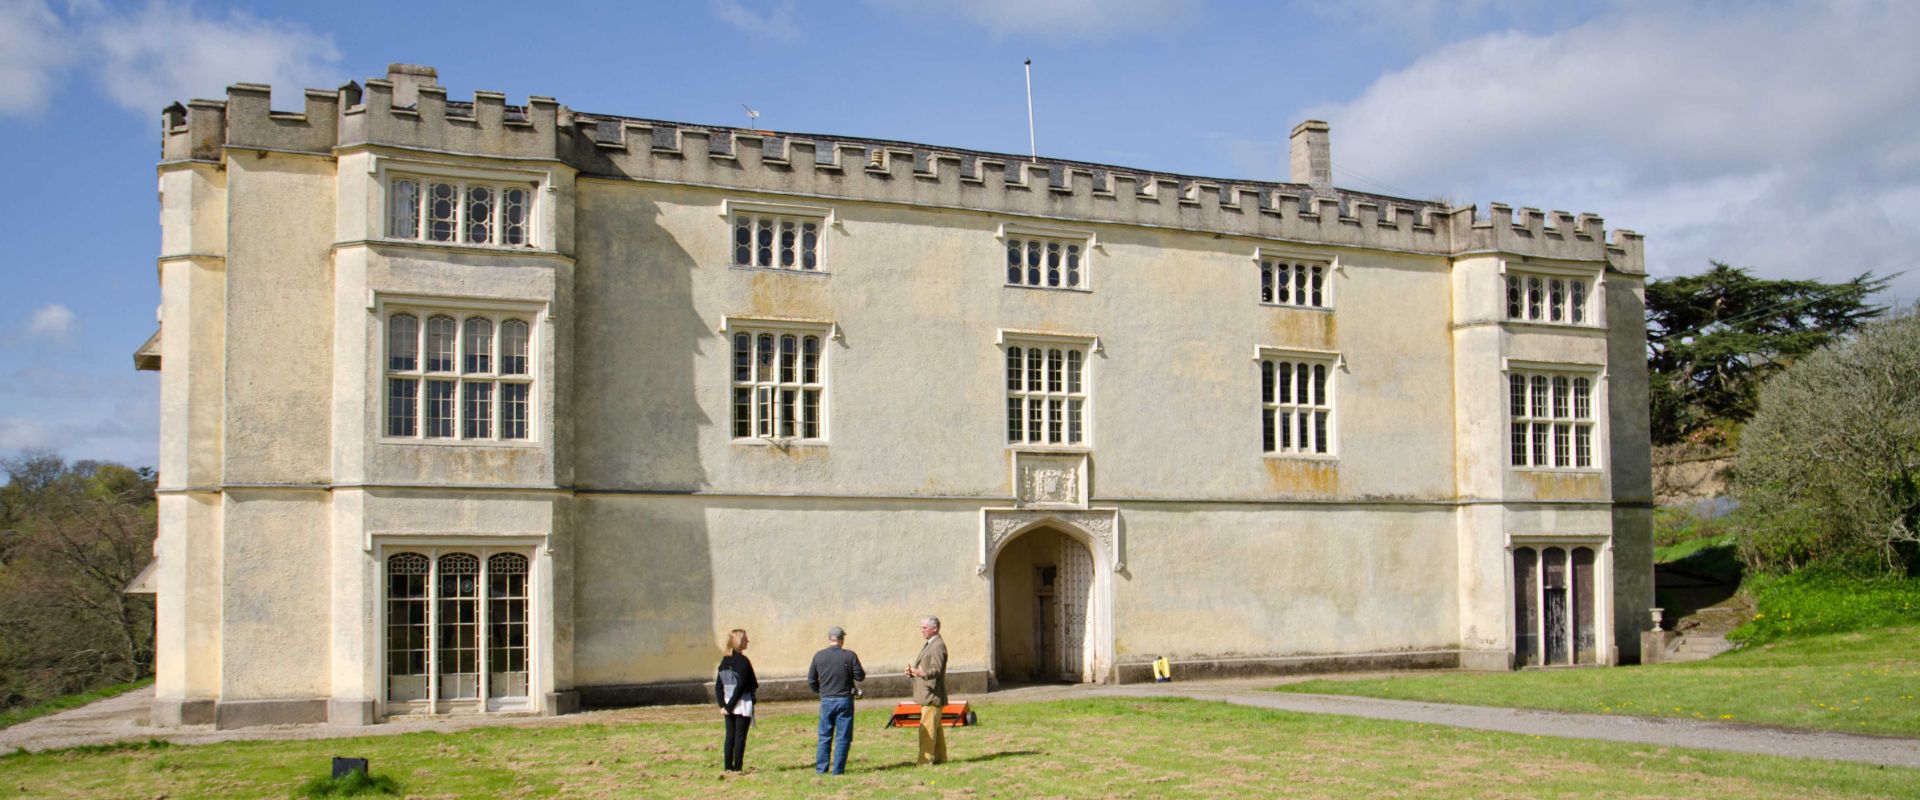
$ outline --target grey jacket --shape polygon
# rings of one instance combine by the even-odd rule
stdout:
[[[855,682],[864,681],[866,675],[856,653],[836,645],[822,649],[814,655],[808,671],[808,687],[822,697],[852,697]]]

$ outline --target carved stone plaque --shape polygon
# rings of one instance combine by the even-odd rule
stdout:
[[[1049,454],[1015,453],[1014,494],[1018,505],[1022,507],[1086,507],[1088,493],[1085,479],[1086,456],[1082,454],[1053,455]]]

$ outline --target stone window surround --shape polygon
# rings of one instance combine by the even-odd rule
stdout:
[[[1586,329],[1605,330],[1607,326],[1604,300],[1606,284],[1605,270],[1602,265],[1583,265],[1556,263],[1524,259],[1500,259],[1498,269],[1496,319],[1503,324],[1522,327],[1537,326],[1552,329]],[[1557,322],[1547,318],[1537,320],[1508,317],[1507,281],[1508,277],[1527,278],[1585,280],[1588,285],[1584,308],[1585,320],[1575,323],[1569,319]]]
[[[999,391],[995,394],[1003,401],[1009,398],[1005,370],[1006,359],[1005,350],[1010,347],[1026,348],[1036,346],[1079,349],[1084,355],[1081,362],[1082,378],[1081,440],[1075,443],[1008,442],[1005,429],[1006,418],[1004,407],[996,416],[1001,422],[1000,439],[1009,451],[1082,452],[1091,450],[1095,439],[1095,411],[1097,407],[1094,390],[1096,376],[1093,356],[1105,354],[1100,338],[1096,335],[1001,328],[996,331],[995,345],[1002,349],[995,374]]]
[[[1104,254],[1104,247],[1096,231],[1092,229],[1038,225],[1016,222],[1000,222],[997,227],[994,238],[1000,244],[994,264],[1004,278],[1006,265],[1004,258],[1009,240],[1039,239],[1057,241],[1065,243],[1078,242],[1082,244],[1079,269],[1079,283],[1074,286],[1048,286],[1044,284],[1044,274],[1040,285],[1002,281],[1004,286],[1011,288],[1090,293],[1093,289],[1094,253],[1097,249]]]
[[[1323,266],[1322,303],[1318,305],[1261,300],[1259,306],[1331,313],[1336,305],[1336,275],[1346,275],[1346,269],[1337,253],[1312,249],[1261,245],[1255,247],[1251,260],[1255,268],[1256,282],[1264,281],[1267,261]]]
[[[544,384],[543,331],[549,320],[546,303],[377,293],[371,306],[374,355],[369,373],[370,393],[376,404],[372,410],[374,439],[381,444],[438,447],[488,447],[535,448],[543,446],[540,409]],[[388,320],[395,314],[412,314],[420,327],[420,341],[424,344],[426,320],[439,313],[455,318],[456,362],[466,334],[461,323],[469,316],[483,316],[494,321],[494,344],[497,352],[500,339],[500,321],[512,317],[528,322],[528,363],[527,435],[524,439],[463,438],[458,414],[462,395],[455,391],[455,437],[424,437],[424,415],[416,421],[416,436],[391,436],[387,434]],[[493,416],[496,429],[500,419],[502,395],[495,391]],[[420,367],[424,367],[424,351],[420,352]],[[418,395],[415,402],[425,402]],[[424,392],[424,381],[418,392]]]
[[[1542,552],[1549,547],[1559,547],[1570,551],[1578,546],[1592,548],[1596,554],[1594,567],[1595,643],[1597,666],[1614,665],[1618,661],[1613,627],[1614,603],[1612,536],[1607,533],[1531,533],[1508,533],[1503,564],[1504,604],[1507,610],[1504,629],[1510,637],[1515,627],[1518,609],[1513,607],[1514,587],[1514,551],[1521,547],[1529,547]],[[1517,643],[1508,641],[1508,652],[1512,654]]]
[[[1567,474],[1604,474],[1608,466],[1606,456],[1609,452],[1607,372],[1604,365],[1591,363],[1528,361],[1504,357],[1500,376],[1502,421],[1500,428],[1502,462],[1509,471],[1544,472]],[[1591,382],[1590,419],[1592,464],[1585,467],[1569,467],[1512,465],[1510,378],[1517,373],[1589,378]]]
[[[1330,461],[1337,461],[1340,453],[1339,421],[1341,416],[1338,409],[1339,391],[1339,375],[1347,369],[1346,359],[1339,351],[1259,345],[1254,348],[1255,384],[1264,388],[1263,364],[1269,361],[1289,361],[1296,364],[1325,365],[1327,369],[1325,408],[1328,412],[1326,432],[1328,442],[1325,453],[1262,449],[1262,455],[1267,458]],[[1262,414],[1269,415],[1279,408],[1270,398],[1262,398],[1261,408]]]
[[[832,344],[844,341],[843,330],[832,320],[745,315],[726,315],[717,329],[726,347],[726,412],[723,416],[727,421],[725,432],[731,444],[747,446],[802,447],[824,447],[830,444],[832,395]],[[751,436],[745,438],[733,437],[732,392],[736,385],[733,370],[733,336],[738,333],[783,335],[818,336],[821,343],[819,370],[820,379],[819,438]]]
[[[450,703],[473,703],[470,713],[526,712],[539,709],[546,643],[537,633],[545,599],[541,589],[540,550],[549,544],[544,537],[504,536],[420,536],[408,534],[375,536],[368,535],[374,560],[375,586],[373,629],[375,638],[365,650],[375,661],[375,701],[379,716],[388,717],[447,713],[441,706]],[[487,647],[479,646],[481,678],[477,701],[439,701],[438,694],[436,640],[438,636],[436,581],[440,556],[454,552],[470,553],[480,560],[482,571],[477,621],[480,631],[479,643],[484,643],[488,614],[484,573],[489,557],[501,553],[514,553],[527,557],[527,695],[521,703],[495,703],[485,696]],[[428,677],[429,697],[424,709],[388,701],[387,624],[388,558],[403,552],[421,553],[431,565],[428,581]]]
[[[554,175],[551,169],[523,169],[475,166],[470,163],[439,159],[413,158],[374,154],[370,171],[373,181],[373,201],[368,206],[367,240],[413,244],[442,248],[472,248],[489,251],[520,252],[552,252],[555,248],[552,230]],[[460,240],[436,241],[423,237],[397,237],[390,234],[388,227],[393,182],[401,177],[422,181],[422,195],[426,194],[425,183],[435,179],[483,182],[497,184],[527,184],[531,189],[528,212],[528,243],[524,245],[473,243]]]
[[[828,230],[844,230],[842,220],[835,207],[824,205],[772,202],[731,198],[721,200],[719,214],[723,221],[726,264],[732,269],[779,272],[784,274],[825,275],[831,274],[831,249]],[[749,214],[817,221],[818,225],[818,237],[816,247],[816,265],[812,270],[799,267],[761,266],[737,263],[735,257],[735,217],[741,214]]]

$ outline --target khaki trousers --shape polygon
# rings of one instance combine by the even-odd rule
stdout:
[[[920,723],[918,764],[923,765],[944,763],[947,759],[944,737],[944,727],[941,723],[943,703],[923,705]]]

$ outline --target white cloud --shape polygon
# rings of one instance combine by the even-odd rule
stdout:
[[[66,32],[58,16],[41,0],[0,0],[0,114],[33,115],[44,108],[61,70],[69,60]]]
[[[1801,0],[1765,5],[1625,5],[1588,23],[1550,34],[1495,33],[1441,48],[1377,80],[1354,100],[1308,111],[1332,122],[1336,180],[1344,163],[1364,174],[1433,194],[1606,213],[1609,222],[1647,232],[1650,268],[1656,273],[1699,271],[1709,257],[1757,267],[1763,274],[1837,278],[1868,270],[1886,273],[1911,267],[1920,247],[1914,200],[1920,193],[1920,47],[1920,4]],[[1919,268],[1900,285],[1908,297],[1920,283]]]
[[[330,38],[289,22],[258,18],[237,9],[222,16],[204,15],[187,4],[156,0],[137,12],[118,17],[88,15],[85,21],[86,36],[100,53],[94,74],[107,95],[120,105],[150,114],[179,99],[223,96],[225,87],[236,82],[264,83],[279,87],[329,86],[339,82],[336,67],[341,55]]]
[[[238,10],[221,15],[202,13],[183,0],[152,0],[136,10],[114,10],[95,0],[67,0],[58,12],[44,0],[0,0],[0,115],[37,115],[69,71],[86,71],[115,103],[143,114],[155,113],[175,100],[223,96],[225,87],[236,82],[265,83],[279,87],[331,86],[339,83],[336,65],[341,55],[330,38],[289,22],[260,18]]]
[[[1490,19],[1511,20],[1517,17],[1533,15],[1553,16],[1579,13],[1581,4],[1555,0],[1548,2],[1541,0],[1300,0],[1299,6],[1307,12],[1331,22],[1366,33],[1377,34],[1410,43],[1430,45],[1456,37],[1463,31],[1484,27]]]
[[[75,323],[75,313],[63,304],[54,303],[38,308],[30,315],[27,326],[28,336],[64,339],[71,333]]]
[[[799,29],[795,21],[795,4],[790,0],[782,0],[768,4],[764,11],[756,11],[750,8],[741,0],[711,0],[712,11],[716,17],[751,35],[779,41],[793,41],[799,37]]]
[[[1188,21],[1198,14],[1200,0],[976,0],[955,3],[948,0],[869,0],[875,4],[902,10],[912,10],[935,14],[960,16],[997,34],[1029,33],[1044,36],[1067,34],[1094,36],[1130,31],[1154,30]]]

